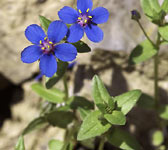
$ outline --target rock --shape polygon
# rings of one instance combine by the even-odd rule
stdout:
[[[23,100],[19,103],[15,104],[11,106],[12,118],[5,121],[0,131],[0,149],[5,150],[13,150],[16,143],[24,128],[34,119],[39,116],[39,109],[41,106],[41,100],[38,95],[34,92],[32,91],[31,86],[32,82],[28,82],[23,85],[24,91],[24,100]],[[55,128],[50,126],[51,127],[45,127],[40,130],[31,133],[25,136],[24,135],[26,149],[35,150],[47,150],[47,147],[49,140],[54,139],[63,140],[64,130],[59,128]],[[43,137],[44,138],[39,138],[39,137]]]

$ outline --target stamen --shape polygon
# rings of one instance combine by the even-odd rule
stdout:
[[[88,8],[86,12],[89,12],[90,9]]]
[[[40,48],[43,50],[45,50],[45,47]]]
[[[39,43],[42,44],[42,40],[41,39]]]
[[[49,41],[49,44],[53,44],[53,42]]]
[[[90,18],[92,18],[92,16],[87,16]]]
[[[81,15],[82,12],[79,8],[79,12]]]
[[[48,49],[50,48],[49,44],[48,47],[47,45]]]
[[[85,23],[87,23],[87,20],[84,20]]]
[[[81,20],[83,18],[79,17],[78,16],[78,20]]]
[[[47,40],[47,37],[45,37],[44,40]]]

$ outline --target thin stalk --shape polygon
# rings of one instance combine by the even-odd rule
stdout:
[[[64,86],[65,96],[65,100],[66,102],[69,96],[68,86],[67,82],[67,78],[66,74],[64,74],[63,80]]]
[[[76,132],[78,124],[79,125],[77,121],[75,119],[74,124],[69,130],[67,128],[66,130],[64,138],[64,144],[61,150],[67,150],[67,148],[71,141],[73,136],[74,136],[75,131]]]
[[[100,141],[99,147],[98,150],[103,150],[104,149],[105,137],[103,136]]]
[[[155,104],[156,110],[158,108],[159,102],[159,91],[158,80],[158,76],[159,70],[158,72],[159,68],[158,69],[159,65],[159,58],[158,54],[160,46],[160,38],[161,38],[159,33],[158,32],[158,36],[157,40],[156,45],[158,49],[158,51],[156,55],[154,57],[154,92]]]
[[[156,45],[154,43],[147,34],[139,20],[137,20],[137,22],[144,34],[147,39],[154,45]]]
[[[158,56],[158,52],[154,57],[154,92],[155,106],[157,109],[159,99],[158,92],[158,58],[159,60]]]

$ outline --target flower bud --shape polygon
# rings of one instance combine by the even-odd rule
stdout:
[[[141,15],[140,14],[137,10],[133,10],[131,11],[132,17],[130,17],[134,20],[139,21],[137,20],[141,19]]]

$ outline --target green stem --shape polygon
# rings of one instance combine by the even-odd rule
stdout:
[[[64,74],[63,80],[64,86],[65,96],[65,100],[66,102],[69,96],[68,87],[67,81],[67,77],[66,74]]]
[[[144,34],[147,39],[154,45],[155,45],[148,35],[147,34],[139,20],[137,20],[137,22]]]
[[[103,150],[104,149],[105,137],[103,136],[100,141],[99,148],[98,150]]]
[[[159,99],[158,94],[158,52],[154,57],[154,91],[155,105],[156,109],[158,107],[158,103]]]
[[[158,32],[158,36],[157,40],[156,45],[158,49],[158,51],[156,55],[154,57],[154,91],[155,105],[156,110],[157,109],[159,104],[159,93],[158,78],[158,72],[159,62],[159,58],[158,54],[160,47],[160,38],[161,38],[159,33]]]
[[[67,150],[67,148],[70,143],[73,136],[77,129],[78,123],[75,119],[74,124],[69,130],[67,128],[66,131],[64,138],[64,144],[61,150]]]

